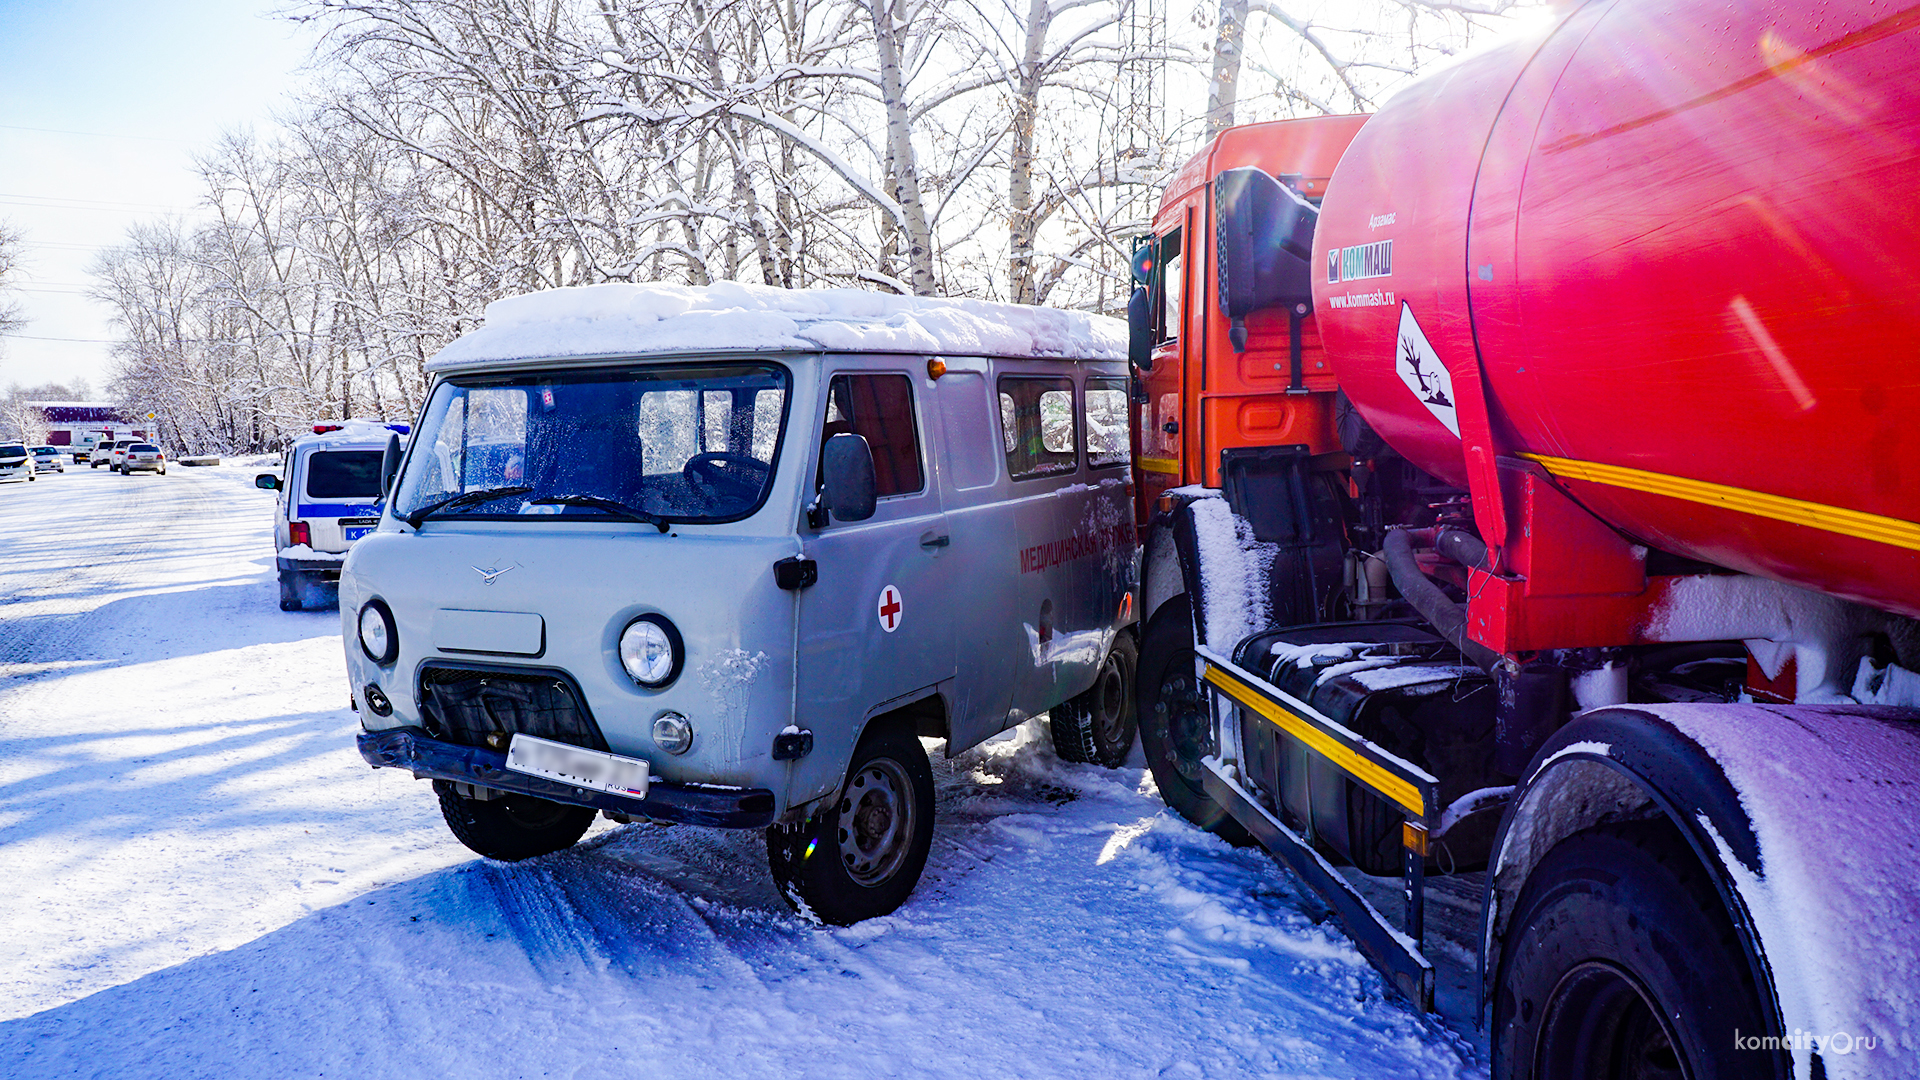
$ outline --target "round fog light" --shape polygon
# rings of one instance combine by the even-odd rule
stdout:
[[[370,683],[364,688],[363,695],[370,710],[376,715],[383,717],[391,715],[393,710],[391,702],[381,690],[377,684]]]
[[[668,619],[658,614],[645,614],[636,619],[626,627],[621,636],[618,649],[623,668],[639,684],[650,689],[658,689],[671,683],[679,674],[682,663],[682,642],[678,631]]]
[[[652,726],[652,737],[658,747],[669,754],[682,755],[690,749],[693,739],[693,729],[688,719],[678,713],[668,712],[655,719]]]

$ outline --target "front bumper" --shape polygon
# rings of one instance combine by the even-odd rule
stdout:
[[[749,829],[766,827],[774,821],[775,797],[771,790],[651,779],[644,800],[583,788],[506,770],[504,752],[435,740],[412,727],[360,733],[357,740],[361,757],[373,766],[408,769],[417,778],[432,778],[472,784],[498,790],[668,822],[715,827]]]

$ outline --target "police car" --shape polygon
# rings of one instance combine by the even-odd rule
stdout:
[[[1124,419],[1128,394],[1124,323],[1076,312],[832,290],[605,285],[533,294],[489,305],[485,327],[451,344],[428,365],[433,380],[409,450],[392,454],[391,496],[375,530],[352,548],[340,580],[340,605],[363,758],[431,779],[449,829],[475,852],[504,860],[570,847],[595,815],[765,830],[772,874],[796,909],[840,924],[892,912],[915,886],[933,834],[933,776],[919,737],[942,738],[951,754],[1045,712],[1062,757],[1118,765],[1131,744],[1137,560]]]
[[[280,610],[291,611],[325,603],[325,586],[338,580],[345,555],[354,542],[371,531],[379,520],[381,464],[390,442],[407,432],[407,425],[353,419],[344,423],[315,423],[312,434],[296,440],[285,455],[281,474],[257,474],[255,486],[279,492],[274,527]]]

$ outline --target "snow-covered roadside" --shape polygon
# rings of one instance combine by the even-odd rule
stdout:
[[[1036,723],[951,762],[936,757],[940,829],[925,880],[897,915],[848,929],[816,929],[791,916],[773,890],[757,835],[601,822],[576,850],[512,867],[476,859],[445,832],[425,783],[359,763],[341,682],[337,615],[276,610],[266,494],[250,487],[252,467],[171,474],[136,492],[144,478],[78,474],[57,499],[0,502],[0,547],[31,539],[57,515],[80,540],[1,568],[0,636],[39,643],[0,690],[0,1076],[418,1075],[1448,1077],[1484,1071],[1456,1036],[1394,1001],[1352,947],[1263,855],[1233,850],[1164,813],[1143,770],[1059,764]]]

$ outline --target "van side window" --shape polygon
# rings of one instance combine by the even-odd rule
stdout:
[[[1003,376],[998,383],[1004,442],[1010,478],[1017,480],[1070,472],[1076,468],[1076,428],[1072,380],[1064,378]]]
[[[1115,378],[1088,378],[1085,390],[1085,413],[1086,447],[1090,468],[1126,465],[1130,460],[1127,380]]]
[[[910,379],[904,374],[839,374],[831,380],[821,444],[836,434],[849,433],[864,436],[873,454],[878,498],[922,491],[924,484]]]

